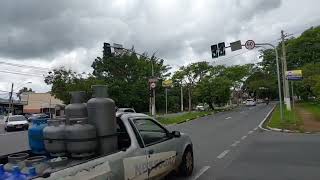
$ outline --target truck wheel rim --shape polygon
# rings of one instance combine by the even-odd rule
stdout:
[[[191,152],[188,152],[186,155],[186,166],[189,172],[192,168],[193,164],[192,156]]]

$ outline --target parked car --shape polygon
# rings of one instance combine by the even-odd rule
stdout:
[[[247,99],[246,102],[246,106],[256,106],[256,101],[255,103],[254,99]]]
[[[50,118],[50,116],[46,114],[41,114],[43,113],[39,114],[32,114],[28,119],[29,122],[33,121],[31,120],[46,118]]]
[[[15,130],[19,130],[17,129],[23,130],[21,129],[26,130],[27,130],[29,126],[29,124],[26,118],[22,115],[11,115],[13,116],[9,116],[5,119],[5,123],[4,125],[5,131],[10,132],[8,131]]]

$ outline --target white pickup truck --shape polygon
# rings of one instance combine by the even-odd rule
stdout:
[[[177,131],[171,132],[151,117],[144,114],[136,113],[126,113],[124,114],[117,114],[118,151],[105,156],[96,157],[85,160],[71,160],[64,166],[49,169],[40,177],[35,177],[35,179],[47,179],[54,180],[58,179],[91,180],[103,179],[114,180],[131,180],[154,179],[161,179],[173,171],[183,176],[188,176],[192,174],[194,162],[193,161],[193,147],[190,138],[186,135]],[[1,162],[6,161],[2,157]]]

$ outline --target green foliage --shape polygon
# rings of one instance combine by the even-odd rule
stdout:
[[[213,104],[220,105],[218,106],[225,104],[230,98],[231,92],[230,88],[232,84],[232,81],[224,77],[217,77],[211,78],[209,77],[200,82],[200,83],[197,89],[197,94],[200,100],[201,98],[202,102],[203,102],[207,103],[213,110]]]
[[[160,121],[163,124],[173,124],[180,123],[186,121],[192,120],[200,117],[209,115],[213,113],[214,112],[199,111],[201,112],[189,112],[178,116],[166,118],[167,117],[161,117],[157,118],[159,122]]]
[[[301,67],[309,63],[319,63],[320,61],[320,28],[319,26],[314,28],[312,27],[301,34],[301,36],[297,38],[293,38],[286,41],[286,42],[288,69],[296,69]]]
[[[301,128],[302,122],[302,120],[301,120],[296,112],[297,111],[289,111],[285,109],[284,110],[284,121],[281,121],[280,110],[279,106],[277,106],[268,122],[268,126],[272,128],[284,129],[293,130],[297,130],[302,131],[302,126]]]
[[[93,70],[94,69],[93,73],[98,79],[102,79],[107,83],[109,90],[110,97],[114,99],[118,107],[133,107],[139,112],[144,112],[148,111],[149,103],[149,87],[148,80],[152,75],[152,63],[154,68],[154,76],[160,79],[164,79],[170,75],[166,72],[171,68],[163,64],[163,60],[160,60],[152,56],[150,61],[146,56],[146,55],[138,57],[133,53],[126,53],[119,55],[107,56],[103,58],[96,58],[92,65]],[[156,93],[157,99],[159,99],[158,97],[163,95],[164,90],[161,86],[161,80],[157,84]],[[157,105],[159,103],[156,101]]]
[[[86,99],[90,98],[92,94],[91,86],[97,84],[105,84],[105,82],[101,80],[97,79],[93,76],[89,74],[90,75],[83,74],[79,74],[70,70],[66,70],[66,69],[62,67],[60,68],[52,70],[54,71],[49,72],[45,78],[45,83],[49,85],[52,85],[51,92],[56,98],[61,99],[67,105],[70,101],[70,96],[69,92],[74,91],[85,91],[87,96],[86,95]],[[85,75],[88,77],[83,77],[83,75]]]
[[[312,27],[303,33],[297,38],[292,38],[285,41],[286,50],[287,64],[288,70],[303,69],[303,76],[304,80],[301,82],[295,82],[294,85],[297,95],[305,99],[311,96],[315,96],[320,97],[320,91],[319,93],[320,86],[319,79],[320,47],[320,27],[314,28]],[[249,82],[250,78],[245,84],[249,87],[251,86],[251,91],[258,91],[254,86],[260,86],[266,84],[276,84],[277,80],[276,78],[277,72],[276,67],[275,53],[273,49],[268,49],[260,51],[260,58],[262,58],[262,62],[259,63],[259,67],[261,71],[265,76],[260,78],[256,78],[255,82]],[[277,91],[270,90],[271,97],[277,97],[278,95]],[[279,55],[282,55],[281,48],[281,43],[277,47]],[[279,57],[279,62],[281,61],[281,57]],[[282,68],[280,63],[280,69]],[[280,70],[280,75],[282,75]]]

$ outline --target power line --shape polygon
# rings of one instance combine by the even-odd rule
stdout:
[[[38,71],[47,72],[51,69],[48,68],[40,67],[28,65],[13,63],[11,63],[0,61],[0,65],[1,64],[12,66],[26,68],[33,69]]]
[[[18,72],[10,71],[0,70],[1,74],[2,73],[14,74],[19,75],[31,76],[38,77],[43,77],[43,75],[37,74],[31,74]]]

